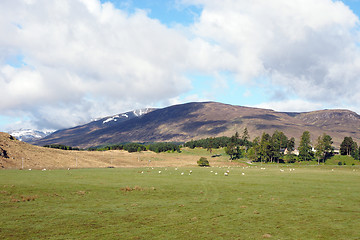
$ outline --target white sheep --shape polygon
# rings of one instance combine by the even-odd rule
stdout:
[[[161,171],[157,172],[160,174],[161,174]]]
[[[246,173],[242,173],[243,177],[245,174]]]
[[[227,176],[228,176],[228,172],[225,172],[224,175]]]
[[[280,172],[284,172],[284,170],[282,169],[280,169]]]
[[[181,175],[184,175],[184,172],[182,172]]]

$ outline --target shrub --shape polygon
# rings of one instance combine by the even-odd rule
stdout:
[[[339,160],[338,165],[342,165],[342,162],[340,161]]]
[[[197,161],[198,166],[205,167],[209,167],[210,165],[209,166],[209,161],[206,159],[208,158],[202,157]]]
[[[284,162],[289,163],[295,163],[297,160],[297,156],[294,154],[286,154],[284,157]]]

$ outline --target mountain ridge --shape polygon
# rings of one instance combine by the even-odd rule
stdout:
[[[358,137],[360,132],[360,116],[356,113],[345,109],[323,110],[301,113],[293,113],[279,112],[269,109],[265,109],[233,105],[214,102],[192,102],[190,103],[180,104],[158,109],[153,109],[145,114],[121,121],[114,122],[110,125],[96,128],[90,128],[91,123],[68,129],[58,131],[33,143],[38,145],[53,144],[61,144],[80,147],[84,148],[92,146],[125,142],[175,141],[180,142],[209,137],[228,136],[233,135],[237,130],[240,134],[246,126],[252,138],[259,136],[264,132],[272,133],[276,130],[282,131],[289,137],[294,137],[298,140],[303,132],[307,130],[311,132],[313,141],[320,135],[324,133],[328,134],[333,137],[334,143],[339,144],[345,136],[352,136],[356,141],[360,140]]]
[[[7,131],[9,134],[17,138],[18,140],[26,142],[31,142],[45,137],[49,135],[55,131],[50,130],[40,131],[42,130],[28,129],[19,129],[17,130],[13,130]]]

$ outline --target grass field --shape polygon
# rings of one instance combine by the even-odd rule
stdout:
[[[5,170],[0,172],[0,199],[1,203],[0,226],[0,239],[268,239],[360,239],[360,167],[342,166],[319,166],[297,167],[292,171],[287,167],[268,166],[248,167],[220,168],[216,167],[206,168],[195,167],[189,168],[145,168],[86,169],[45,171],[35,170]],[[230,171],[229,176],[223,176],[226,170]]]

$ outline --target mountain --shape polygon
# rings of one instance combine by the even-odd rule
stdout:
[[[175,141],[180,142],[209,137],[230,136],[237,131],[241,134],[246,126],[251,137],[261,136],[262,132],[272,133],[276,130],[282,131],[289,137],[295,137],[297,141],[305,130],[310,131],[313,141],[321,134],[326,133],[332,136],[335,146],[339,145],[345,136],[351,136],[354,140],[359,141],[360,131],[360,115],[347,110],[325,110],[302,113],[295,113],[277,112],[272,110],[231,105],[214,102],[197,102],[177,105],[159,109],[153,109],[140,116],[125,117],[118,115],[106,118],[77,127],[58,131],[34,143],[38,145],[53,144],[62,144],[84,148],[97,145],[136,141],[140,142],[163,141]]]
[[[70,146],[84,146],[82,145],[77,145],[77,142],[82,142],[81,138],[91,133],[96,132],[103,129],[109,129],[116,128],[116,126],[120,125],[124,122],[134,119],[139,118],[148,113],[155,110],[155,108],[147,108],[143,109],[139,109],[102,118],[93,120],[89,123],[71,128],[67,129],[59,130],[48,136],[43,139],[37,139],[31,142],[32,143],[37,145],[56,144],[62,144]]]
[[[48,130],[50,131],[44,131],[28,129],[21,129],[17,130],[14,130],[8,131],[9,134],[17,138],[18,140],[26,142],[31,142],[42,138],[45,137],[54,132],[55,131]]]

